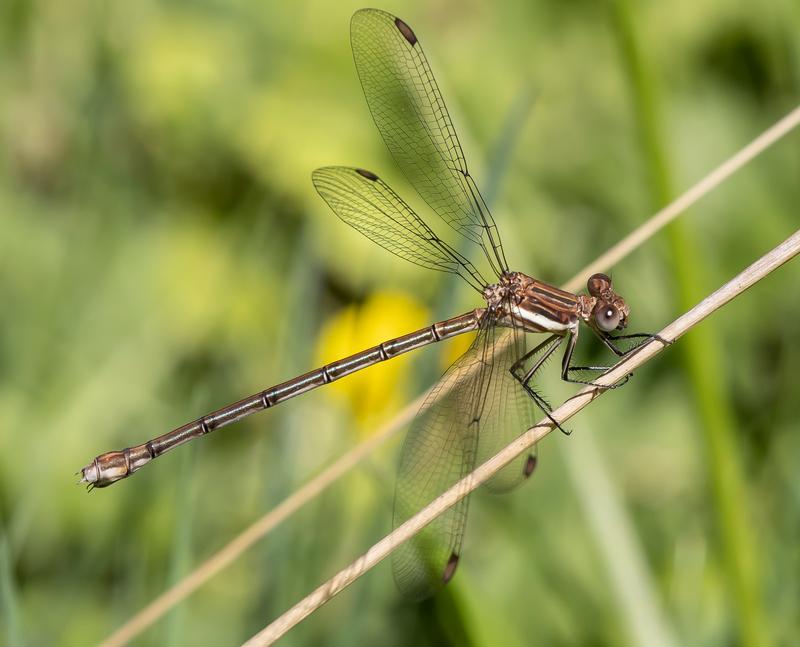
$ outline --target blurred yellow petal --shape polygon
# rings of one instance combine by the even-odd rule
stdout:
[[[454,338],[446,342],[443,346],[440,353],[440,360],[439,365],[442,373],[449,367],[467,350],[474,340],[477,333],[469,333]]]
[[[392,338],[397,337],[425,326],[429,317],[428,310],[409,295],[401,292],[383,291],[374,294],[359,306],[350,306],[337,313],[323,328],[319,337],[317,354],[320,365],[345,357]],[[330,385],[327,390],[331,396],[345,403],[352,411],[359,424],[359,429],[370,430],[370,422],[390,414],[404,404],[408,397],[411,355],[404,355],[347,377]]]

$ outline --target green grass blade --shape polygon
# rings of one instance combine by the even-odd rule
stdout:
[[[761,603],[758,561],[740,463],[733,413],[719,376],[725,375],[722,350],[707,324],[699,327],[681,341],[681,355],[694,395],[707,450],[706,465],[711,482],[713,502],[722,544],[725,575],[729,582],[742,645],[764,645],[767,632]],[[648,187],[654,209],[669,202],[674,193],[654,75],[650,73],[635,31],[633,9],[629,0],[617,0],[613,6],[614,33],[619,45],[629,84],[643,160],[648,177]],[[679,221],[667,228],[679,309],[688,308],[702,297],[705,280],[704,257],[691,231]]]

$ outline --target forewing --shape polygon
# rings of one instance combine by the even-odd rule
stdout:
[[[382,247],[402,258],[421,266],[459,275],[480,291],[486,283],[472,264],[445,242],[382,180],[372,172],[361,169],[339,166],[316,169],[312,175],[312,181],[318,192],[335,213],[346,223]]]
[[[372,116],[388,148],[402,170],[421,196],[444,221],[460,234],[481,246],[497,272],[507,269],[493,219],[468,171],[465,158],[450,117],[420,43],[409,26],[391,14],[375,9],[362,9],[353,16],[351,23],[351,41],[356,66]]]

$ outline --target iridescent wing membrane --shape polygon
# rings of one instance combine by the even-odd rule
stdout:
[[[351,42],[355,63],[367,102],[377,127],[396,162],[420,195],[443,220],[458,233],[481,247],[494,271],[498,275],[508,269],[494,221],[467,167],[463,152],[448,112],[419,41],[409,26],[400,19],[380,10],[362,9],[354,15],[351,22]]]
[[[467,352],[448,370],[429,395],[409,431],[402,449],[394,503],[393,524],[396,528],[474,469],[476,463],[487,459],[534,423],[532,402],[507,369],[524,351],[524,335],[516,330],[501,330],[488,321]],[[400,590],[412,597],[420,599],[432,594],[452,577],[458,562],[468,507],[466,496],[408,541],[398,546],[392,554],[394,576]],[[517,458],[486,483],[487,487],[496,492],[504,492],[516,486],[530,474],[535,464],[535,455]]]
[[[315,188],[336,214],[345,222],[377,244],[400,257],[426,268],[452,273],[460,276],[480,293],[487,282],[466,258],[437,236],[429,226],[385,183],[372,172],[361,169],[342,167],[325,167],[314,171],[312,178]]]

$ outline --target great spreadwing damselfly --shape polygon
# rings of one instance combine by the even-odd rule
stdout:
[[[338,166],[317,169],[312,176],[315,188],[338,217],[376,243],[400,257],[424,267],[457,275],[482,296],[483,306],[391,340],[299,376],[217,410],[140,445],[102,454],[82,469],[82,482],[101,488],[125,478],[170,449],[264,409],[404,353],[469,332],[478,332],[468,350],[456,361],[430,393],[410,429],[402,450],[395,497],[393,523],[397,526],[534,423],[535,406],[549,416],[551,408],[534,386],[534,375],[563,343],[566,347],[561,364],[561,377],[568,382],[592,385],[591,376],[607,366],[574,366],[572,360],[582,323],[618,356],[633,342],[650,335],[611,335],[626,328],[630,309],[604,273],[589,277],[586,296],[569,293],[519,272],[510,271],[495,222],[470,173],[450,117],[417,36],[405,22],[381,10],[359,10],[351,21],[351,41],[356,67],[371,114],[391,154],[424,201],[461,243],[452,245],[439,235],[378,176],[364,169]],[[452,577],[458,562],[469,501],[466,497],[393,553],[394,575],[400,589],[418,598],[429,594]],[[490,490],[507,491],[528,477],[537,463],[533,453],[504,468],[486,484]],[[526,346],[528,333],[545,333],[548,337],[529,351]],[[460,249],[479,250],[483,274]]]

